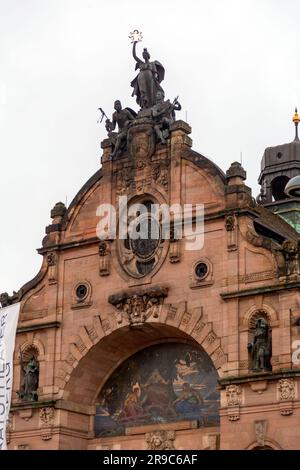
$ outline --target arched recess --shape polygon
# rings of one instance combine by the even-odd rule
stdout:
[[[114,371],[100,390],[95,402],[96,410],[94,425],[95,437],[108,437],[112,435],[126,435],[129,427],[167,423],[173,423],[185,421],[197,421],[199,427],[219,426],[220,391],[218,385],[218,375],[210,358],[200,345],[193,341],[182,339],[171,341],[163,341],[144,348],[128,358]]]
[[[260,307],[256,305],[251,306],[246,312],[243,317],[242,324],[243,329],[247,329],[253,327],[253,323],[257,317],[262,316],[266,319],[272,328],[278,326],[278,315],[275,309],[271,305],[263,303]]]
[[[61,398],[74,402],[79,402],[84,405],[89,405],[93,404],[101,388],[116,368],[129,357],[140,350],[159,342],[182,341],[201,346],[211,359],[219,375],[222,376],[222,367],[227,361],[227,357],[221,346],[221,342],[213,330],[212,323],[203,320],[201,307],[190,312],[186,311],[183,305],[164,305],[157,320],[148,321],[137,327],[132,327],[125,325],[118,326],[115,319],[103,319],[95,316],[93,324],[82,327],[76,340],[70,346],[68,355],[57,377],[57,381],[61,389]],[[84,383],[84,394],[82,385]]]
[[[265,446],[258,446],[257,442],[256,441],[251,443],[247,448],[246,446],[246,450],[280,450],[282,449],[277,442],[276,442],[272,440],[265,440],[264,445]]]
[[[40,360],[38,361],[43,361],[44,359],[45,353],[45,349],[43,343],[37,338],[33,338],[32,342],[27,340],[26,341],[22,343],[19,349],[17,357],[19,359],[20,359],[22,354],[23,358],[28,353],[26,352],[32,349],[36,350],[36,357]]]

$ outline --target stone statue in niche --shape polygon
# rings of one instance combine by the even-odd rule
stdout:
[[[23,371],[23,378],[21,390],[18,393],[19,397],[24,401],[38,401],[38,396],[37,392],[39,379],[39,365],[37,361],[33,355],[25,366],[21,357],[21,363]]]
[[[256,320],[253,342],[248,343],[248,349],[251,354],[252,362],[252,371],[271,371],[271,354],[272,350],[271,341],[271,333],[270,328],[268,324],[264,318],[260,318]]]
[[[136,63],[135,70],[139,69],[139,72],[135,79],[130,83],[133,88],[132,96],[136,95],[136,103],[142,108],[150,108],[156,104],[156,92],[159,90],[163,92],[163,90],[160,84],[163,80],[165,71],[161,63],[157,61],[150,62],[150,54],[146,48],[143,49],[143,60],[138,57],[136,53],[136,45],[138,41],[133,41],[133,48],[132,53]]]
[[[168,100],[164,101],[164,94],[162,90],[158,90],[156,93],[156,101],[155,105],[151,108],[153,119],[155,123],[154,128],[156,135],[159,141],[164,144],[166,143],[166,139],[169,135],[170,126],[175,120],[175,111],[181,110],[181,106],[176,97],[172,103]]]
[[[122,109],[122,106],[120,100],[115,100],[114,107],[115,111],[112,116],[112,122],[108,118],[106,121],[106,130],[108,131],[108,135],[114,145],[114,149],[111,155],[111,158],[117,156],[126,149],[127,139],[127,132],[129,128],[136,116],[136,113],[132,109],[128,108]],[[118,126],[118,133],[114,132],[117,124]]]

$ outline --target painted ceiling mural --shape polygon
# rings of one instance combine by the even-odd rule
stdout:
[[[220,397],[217,388],[217,373],[209,356],[201,348],[189,344],[177,343],[168,343],[151,346],[137,353],[125,361],[112,375],[105,385],[99,395],[96,407],[95,426],[95,437],[123,435],[127,427],[158,423],[173,422],[187,420],[197,420],[199,426],[212,426],[220,424],[218,410],[220,403]]]

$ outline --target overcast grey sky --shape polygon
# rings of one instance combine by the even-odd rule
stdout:
[[[139,48],[147,47],[153,60],[159,60],[167,70],[163,84],[168,99],[178,95],[183,108],[177,118],[185,119],[186,114],[192,128],[193,148],[215,161],[224,171],[243,154],[243,164],[248,174],[248,182],[256,196],[261,156],[265,147],[293,140],[294,130],[291,121],[295,105],[300,107],[299,0],[115,0],[110,2],[99,0],[0,0],[0,144],[1,168],[0,201],[1,205],[0,254],[0,292],[17,290],[38,272],[42,259],[34,250],[41,245],[45,226],[50,223],[50,210],[57,201],[70,202],[87,179],[99,168],[100,142],[105,136],[104,126],[97,123],[99,105],[111,115],[114,100],[119,98],[124,106],[136,107],[131,91],[130,82],[135,76],[129,33],[136,28],[142,30],[144,39]]]

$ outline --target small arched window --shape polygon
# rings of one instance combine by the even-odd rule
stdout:
[[[289,180],[290,179],[286,176],[282,175],[274,178],[271,183],[272,195],[272,196],[275,201],[282,200],[287,198],[284,191],[285,187]]]

